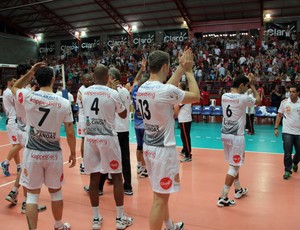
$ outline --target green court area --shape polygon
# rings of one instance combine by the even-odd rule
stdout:
[[[256,124],[254,128],[255,130],[255,135],[249,135],[245,134],[246,146],[246,151],[279,154],[283,154],[282,140],[280,135],[277,139],[274,135],[273,130],[273,124]],[[206,123],[201,121],[202,122],[193,122],[191,130],[192,147],[197,148],[222,149],[221,135],[220,131],[221,127],[221,122],[210,122]],[[134,132],[133,121],[130,121],[130,143],[136,143],[135,130]],[[175,133],[177,146],[183,146],[180,138],[180,132],[176,123],[175,128]],[[0,131],[4,131],[6,130],[5,126],[6,118],[4,114],[0,114]],[[61,136],[65,136],[64,128],[62,126],[61,131]],[[281,133],[281,126],[280,131]]]

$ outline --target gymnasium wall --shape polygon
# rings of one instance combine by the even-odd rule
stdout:
[[[10,34],[0,33],[0,63],[9,64],[17,64],[27,62],[31,59],[36,59],[37,57],[37,43],[33,40],[29,38],[19,36]]]

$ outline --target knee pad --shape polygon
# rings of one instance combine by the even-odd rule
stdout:
[[[35,194],[28,192],[27,191],[27,196],[26,203],[29,204],[38,204],[38,202],[39,194]]]
[[[239,166],[235,166],[229,165],[228,173],[226,174],[232,175],[230,176],[236,177],[239,171]]]
[[[54,201],[61,201],[62,199],[62,190],[60,189],[59,191],[52,193],[50,193],[51,197],[51,200]]]

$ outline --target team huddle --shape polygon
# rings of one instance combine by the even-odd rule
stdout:
[[[12,148],[5,161],[0,164],[5,176],[9,176],[9,161],[14,159],[18,168],[18,177],[12,190],[5,199],[16,205],[19,185],[24,186],[24,213],[26,213],[29,229],[38,229],[38,212],[46,210],[46,206],[38,205],[42,184],[47,185],[51,198],[55,230],[71,229],[71,224],[62,222],[63,200],[61,188],[63,181],[63,158],[60,142],[60,130],[63,123],[65,129],[70,153],[68,161],[73,168],[76,164],[76,141],[73,124],[73,117],[70,101],[53,93],[54,78],[52,69],[45,66],[45,63],[37,63],[33,66],[24,68],[18,79],[7,79],[7,88],[3,97],[11,100],[4,102],[7,119],[7,130]],[[164,225],[166,230],[175,230],[184,229],[184,222],[174,222],[170,217],[168,201],[171,193],[179,192],[180,182],[178,160],[175,137],[174,107],[180,110],[184,105],[198,102],[200,97],[199,88],[193,73],[194,57],[191,49],[186,48],[181,56],[179,65],[171,78],[167,79],[170,66],[170,58],[168,53],[161,51],[155,51],[150,54],[147,61],[143,60],[141,69],[135,78],[131,92],[134,108],[134,116],[137,141],[137,166],[140,177],[148,177],[153,191],[153,202],[149,217],[150,230],[159,230]],[[107,173],[111,178],[114,188],[114,197],[116,208],[116,229],[125,229],[134,223],[134,219],[124,214],[124,194],[132,196],[129,144],[129,107],[131,100],[129,92],[119,84],[120,73],[116,68],[99,65],[94,70],[93,76],[84,76],[84,85],[79,89],[77,99],[79,110],[77,129],[78,135],[82,137],[81,154],[83,160],[80,166],[81,173],[90,174],[90,185],[84,188],[88,192],[93,213],[92,224],[86,227],[96,230],[101,228],[104,218],[99,211],[99,195],[101,191],[101,181]],[[245,144],[244,131],[246,123],[246,108],[260,103],[260,97],[255,87],[253,73],[246,76],[242,75],[235,77],[231,91],[222,96],[223,119],[221,134],[226,160],[229,165],[221,195],[217,200],[217,206],[221,207],[234,205],[235,201],[228,198],[230,188],[233,184],[235,189],[234,198],[239,199],[248,193],[248,189],[241,186],[239,179],[239,169],[245,162]],[[293,166],[291,159],[287,159],[286,173],[295,169],[300,159],[294,158]],[[186,142],[184,162],[191,161],[191,144]],[[35,91],[29,85],[33,78],[37,81],[41,90]],[[179,84],[183,74],[187,79],[188,90]],[[146,70],[147,64],[150,75],[149,79],[142,78],[142,72]],[[254,97],[244,94],[250,86]],[[279,112],[281,117],[285,110],[284,105],[289,102],[284,102]],[[21,167],[19,152],[24,147]],[[280,122],[278,117],[275,126],[276,131]]]

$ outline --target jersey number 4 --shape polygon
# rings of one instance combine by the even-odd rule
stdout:
[[[139,102],[141,111],[143,118],[144,119],[150,120],[151,118],[151,114],[149,110],[149,104],[147,100],[143,100],[139,99],[138,102]]]

